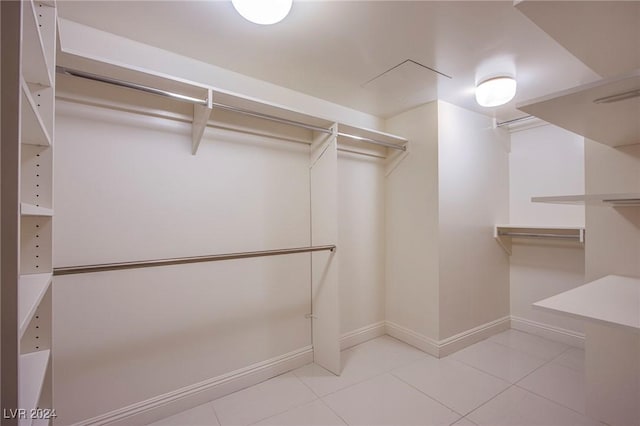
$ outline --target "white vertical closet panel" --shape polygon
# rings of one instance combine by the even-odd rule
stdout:
[[[339,248],[332,252],[312,252],[312,327],[315,362],[335,374],[340,374],[341,370],[339,341],[340,333],[340,321],[338,263]],[[337,197],[338,176],[337,171],[337,142],[336,135],[319,134],[314,137],[310,155],[311,226],[311,241],[313,245],[335,244],[338,238]]]
[[[57,209],[54,233],[56,252],[53,266],[64,266],[306,246],[310,244],[309,147],[303,144],[243,133],[207,128],[196,156],[191,155],[190,124],[122,111],[61,101],[57,114],[57,136],[60,150],[56,152],[55,189]],[[54,328],[56,356],[54,361],[56,406],[60,424],[70,424],[220,377],[243,368],[311,348],[311,326],[305,316],[309,311],[311,262],[308,254],[281,256],[56,277],[54,299],[55,320]]]

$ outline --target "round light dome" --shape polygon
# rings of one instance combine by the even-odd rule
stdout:
[[[502,105],[512,100],[516,92],[516,80],[510,77],[496,77],[487,80],[479,84],[476,88],[476,100],[479,105],[486,107],[493,107]]]
[[[266,25],[274,24],[279,22],[287,16],[292,6],[293,0],[232,0],[233,5],[239,14],[249,21],[257,24]]]

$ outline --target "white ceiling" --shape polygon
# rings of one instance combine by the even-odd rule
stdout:
[[[247,22],[237,14],[229,1],[59,1],[58,6],[61,17],[213,64],[378,116],[386,117],[437,98],[505,120],[525,115],[514,108],[516,103],[599,79],[598,75],[569,53],[516,9],[511,1],[295,1],[289,16],[281,23],[271,26],[260,26]],[[514,73],[518,82],[518,92],[515,99],[504,107],[485,109],[475,103],[473,90],[477,80],[501,73]],[[451,77],[442,76],[418,64],[434,69]],[[379,75],[399,64],[394,70],[375,79]]]

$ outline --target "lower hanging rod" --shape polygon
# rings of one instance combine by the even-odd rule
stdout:
[[[336,251],[336,245],[324,245],[316,246],[247,252],[199,256],[128,262],[63,267],[53,268],[53,275],[55,276],[112,271],[130,269],[165,266],[218,261],[281,255],[302,253],[324,251]]]
[[[90,73],[60,66],[56,66],[56,72],[58,73],[109,84],[125,88],[132,89],[181,101],[205,106],[209,103],[207,99],[200,99],[144,85],[113,78]],[[315,131],[326,134],[333,134],[333,129],[321,127],[297,121],[283,118],[263,113],[223,104],[213,102],[212,107],[271,121]],[[402,145],[398,145],[374,139],[343,133],[342,132],[337,135],[398,150],[406,151],[406,146]]]
[[[574,239],[581,240],[580,235],[555,234],[528,233],[504,232],[498,232],[498,236],[522,237],[525,238],[541,238],[564,239]]]

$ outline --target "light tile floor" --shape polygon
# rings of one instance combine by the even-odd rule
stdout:
[[[602,425],[585,415],[584,351],[515,330],[508,330],[442,359],[437,359],[388,336],[377,338],[342,352],[343,373],[338,378],[314,363],[152,424],[156,426],[261,425],[284,426],[383,425],[527,426]]]

